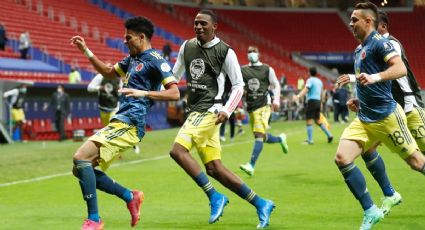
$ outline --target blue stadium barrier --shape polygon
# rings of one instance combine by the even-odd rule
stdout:
[[[0,69],[5,70],[25,71],[36,72],[42,72],[59,73],[60,71],[57,67],[50,65],[39,60],[27,60],[12,58],[1,58],[0,61]]]

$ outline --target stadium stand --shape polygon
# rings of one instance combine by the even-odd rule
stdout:
[[[84,55],[73,47],[69,45],[69,39],[74,35],[81,32],[81,27],[76,28],[80,30],[75,31],[69,27],[69,21],[65,24],[61,24],[59,21],[51,20],[43,13],[41,15],[32,9],[32,11],[28,10],[27,2],[22,2],[22,4],[18,4],[11,0],[4,0],[0,6],[0,20],[5,22],[7,24],[9,33],[19,34],[23,31],[28,30],[30,33],[32,41],[34,46],[54,57],[62,59],[69,64],[75,64],[84,69],[94,71],[90,63]],[[112,48],[111,48],[89,36],[85,38],[88,44],[92,44],[92,51],[98,56],[104,60],[115,60],[126,55]]]
[[[417,80],[422,87],[425,87],[425,68],[423,64],[423,60],[425,59],[425,44],[422,39],[425,37],[425,27],[419,22],[425,22],[425,6],[420,6],[414,8],[413,12],[390,12],[389,15],[390,23],[389,29],[394,36],[400,40],[404,47],[412,69],[416,76]]]

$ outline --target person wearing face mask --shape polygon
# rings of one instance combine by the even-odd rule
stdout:
[[[263,147],[263,142],[270,144],[280,143],[283,153],[288,153],[288,146],[286,142],[286,136],[283,132],[279,136],[275,136],[265,131],[268,129],[269,119],[271,115],[271,110],[275,111],[279,111],[281,90],[279,82],[277,79],[274,69],[268,65],[263,63],[259,59],[260,54],[257,46],[250,46],[248,49],[248,56],[249,64],[242,66],[241,70],[245,86],[245,101],[247,105],[247,110],[249,113],[251,126],[255,140],[251,156],[250,162],[240,165],[240,169],[252,177],[254,174],[254,169],[256,162],[262,151]],[[269,92],[274,93],[272,98]]]
[[[79,180],[83,197],[86,203],[88,215],[83,224],[81,230],[103,229],[104,224],[99,214],[96,189],[116,196],[124,201],[131,216],[130,225],[133,227],[137,225],[140,219],[140,212],[144,196],[143,192],[126,188],[109,177],[105,172],[115,159],[120,156],[123,151],[136,145],[141,141],[145,134],[145,130],[147,114],[156,100],[171,100],[176,101],[180,99],[180,94],[171,67],[158,51],[152,48],[151,42],[154,32],[154,24],[147,18],[140,16],[127,19],[124,23],[125,30],[124,41],[129,50],[129,55],[112,66],[104,63],[91,52],[82,36],[75,36],[71,38],[71,44],[76,46],[89,60],[95,69],[106,79],[121,79],[123,83],[123,88],[119,90],[119,109],[106,126],[88,139],[75,153],[73,159],[73,173]],[[98,165],[102,170],[96,169]]]
[[[22,141],[22,136],[24,132],[25,114],[23,108],[24,103],[27,91],[27,85],[23,84],[22,83],[19,87],[5,92],[3,95],[3,97],[8,99],[11,106],[11,111],[12,121],[14,122],[14,126],[12,130],[12,134],[11,135],[18,129],[19,129],[21,137],[17,138]]]
[[[206,194],[210,202],[211,214],[209,220],[210,224],[214,223],[223,215],[223,211],[228,202],[228,198],[223,194],[218,192],[212,184],[197,162],[190,154],[192,147],[196,148],[208,175],[214,178],[227,188],[250,203],[256,208],[259,221],[258,228],[264,228],[269,225],[270,216],[275,206],[272,201],[261,198],[238,177],[231,171],[224,167],[221,160],[221,148],[219,138],[219,132],[220,124],[227,120],[238,104],[243,94],[243,79],[235,52],[225,43],[217,37],[215,33],[218,25],[216,14],[210,10],[200,10],[194,20],[194,30],[196,37],[185,41],[180,48],[176,63],[172,71],[180,78],[185,72],[188,90],[187,106],[189,113],[188,117],[176,137],[170,155],[175,160]],[[229,99],[223,104],[223,94],[225,89],[226,75],[231,83]]]
[[[294,100],[299,100],[307,94],[306,117],[306,122],[307,140],[303,143],[313,145],[313,121],[320,127],[327,137],[327,142],[330,143],[333,141],[333,136],[328,128],[327,121],[323,115],[321,119],[321,102],[323,93],[323,84],[321,80],[316,76],[317,72],[316,67],[311,67],[309,70],[310,77],[308,78],[305,86],[301,92],[297,95],[294,95]]]
[[[50,104],[46,104],[43,109],[45,110],[49,107],[51,107],[54,111],[54,123],[57,130],[59,134],[59,141],[63,141],[67,138],[66,135],[64,127],[65,125],[66,118],[69,116],[70,112],[70,102],[69,95],[64,91],[64,87],[62,85],[58,85],[56,90],[53,94],[51,99]]]

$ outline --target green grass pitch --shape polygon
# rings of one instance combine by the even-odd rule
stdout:
[[[265,145],[256,167],[255,176],[250,177],[239,170],[239,164],[249,161],[253,140],[249,127],[244,127],[245,135],[235,138],[234,142],[223,142],[222,160],[225,166],[234,172],[261,196],[273,200],[277,206],[272,215],[269,229],[358,229],[362,220],[362,209],[349,191],[333,160],[339,137],[345,125],[333,123],[332,128],[335,138],[334,143],[328,144],[325,136],[317,126],[314,131],[315,145],[301,145],[306,135],[304,122],[273,122],[270,132],[277,135],[281,132],[287,132],[289,148],[288,156],[282,153],[279,145]],[[145,194],[141,220],[136,229],[255,229],[258,222],[255,208],[228,190],[212,179],[213,185],[230,198],[230,204],[225,208],[223,217],[216,224],[208,225],[209,211],[208,200],[202,191],[168,155],[171,146],[178,129],[149,132],[140,144],[142,154],[136,155],[130,150],[123,154],[123,159],[117,161],[106,173],[125,186],[142,190]],[[70,174],[73,154],[81,143],[68,141],[64,142],[31,142],[0,146],[0,229],[48,229],[79,229],[86,215],[86,210],[77,180]],[[399,229],[425,229],[425,181],[423,175],[413,171],[395,154],[390,153],[384,146],[378,149],[386,162],[387,171],[396,190],[402,194],[404,200],[402,204],[394,208],[390,214],[374,228],[384,230]],[[100,214],[105,223],[105,229],[130,229],[130,216],[123,201],[110,195],[98,192]],[[380,205],[381,190],[366,169],[362,160],[358,159],[356,163],[365,175],[369,190],[376,204]],[[196,153],[192,154],[199,159]]]

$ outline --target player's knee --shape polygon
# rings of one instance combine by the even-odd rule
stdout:
[[[76,168],[75,165],[74,165],[72,169],[72,173],[74,176],[78,178],[78,173]]]
[[[424,168],[425,164],[423,161],[413,161],[412,163],[412,160],[409,164],[411,168],[412,169],[419,172],[422,172],[423,168]]]
[[[78,161],[87,160],[83,157],[84,155],[80,150],[80,149],[76,151],[73,157],[73,161],[76,162],[74,161]]]
[[[216,177],[219,173],[219,168],[217,164],[216,165],[214,161],[210,161],[212,162],[208,163],[205,165],[207,174],[212,177],[215,178],[216,178]]]
[[[340,152],[337,152],[335,156],[334,161],[337,166],[342,166],[348,164],[348,162],[346,162],[347,160],[344,156],[344,154]]]
[[[425,157],[420,152],[416,152],[411,155],[405,160],[413,170],[421,172],[423,171],[425,164]]]
[[[178,155],[179,155],[178,151],[177,151],[173,149],[169,152],[169,153],[172,159],[177,160],[178,159]]]

